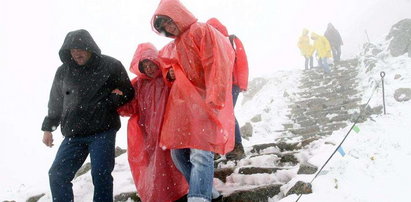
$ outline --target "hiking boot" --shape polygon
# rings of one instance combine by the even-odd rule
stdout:
[[[237,160],[241,159],[245,157],[244,148],[243,150],[243,145],[240,143],[236,143],[234,147],[233,151],[230,152],[226,154],[226,159],[229,160]]]
[[[223,202],[223,195],[220,195],[220,196],[214,199],[212,199],[212,202]]]

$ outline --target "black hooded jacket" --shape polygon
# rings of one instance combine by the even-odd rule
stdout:
[[[61,123],[61,130],[63,135],[67,137],[91,135],[103,132],[112,129],[118,130],[121,126],[119,116],[116,109],[132,99],[134,95],[134,91],[132,87],[126,71],[120,61],[108,56],[102,55],[101,51],[89,33],[85,30],[77,30],[68,33],[59,52],[60,59],[63,63],[56,72],[51,90],[48,106],[48,114],[43,121],[42,128],[43,131],[54,131]],[[80,49],[92,52],[92,55],[87,64],[80,66],[73,60],[70,53],[70,49]],[[111,93],[114,89],[118,89],[123,92],[123,96]]]
[[[331,46],[334,47],[338,47],[343,45],[343,42],[340,34],[336,28],[331,24],[328,24],[328,26],[326,32],[325,31],[324,35],[330,43]]]

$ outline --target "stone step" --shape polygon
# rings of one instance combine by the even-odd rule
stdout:
[[[271,184],[269,185],[261,186],[251,189],[241,190],[237,190],[227,196],[224,196],[223,199],[224,202],[267,202],[269,198],[273,197],[281,192],[280,187],[284,184]]]
[[[346,127],[349,124],[342,122],[338,122],[340,123],[331,123],[321,127],[323,129],[321,130],[330,131],[335,131]]]
[[[287,130],[290,131],[292,134],[297,135],[301,135],[305,134],[310,133],[320,132],[320,127],[317,125],[315,125],[313,126],[301,128],[291,129]]]
[[[335,97],[337,93],[339,94],[343,94],[347,96],[351,96],[359,94],[358,90],[350,88],[342,88],[340,89],[332,89],[316,91],[302,92],[297,93],[302,99],[317,98],[324,98]]]
[[[277,172],[279,170],[284,170],[284,168],[268,167],[270,168],[260,167],[242,167],[241,169],[240,167],[238,173],[240,174],[249,175],[265,173],[270,174]]]
[[[238,169],[238,174],[246,175],[263,174],[271,174],[276,172],[279,170],[286,170],[290,168],[288,167],[241,167],[239,168]],[[219,179],[223,182],[225,183],[228,176],[229,176],[234,173],[237,168],[235,167],[229,167],[225,168],[219,168],[215,169],[214,174],[214,178],[218,178]],[[282,161],[285,162],[289,159],[286,159]],[[290,157],[287,156],[287,158],[290,158]]]

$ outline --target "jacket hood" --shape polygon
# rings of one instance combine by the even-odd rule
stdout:
[[[316,39],[320,38],[320,35],[314,32],[312,32],[311,35],[311,37],[315,37]]]
[[[64,41],[62,46],[59,51],[60,60],[64,63],[69,64],[72,60],[72,58],[70,53],[70,49],[79,49],[88,51],[99,57],[101,56],[101,51],[99,47],[97,45],[88,31],[83,29],[79,29],[81,30],[72,31],[67,34]]]
[[[180,35],[184,32],[189,28],[191,24],[197,22],[197,18],[195,18],[193,14],[184,7],[179,0],[161,0],[155,12],[151,22],[152,28],[156,33],[161,34],[154,28],[154,24],[157,16],[166,16],[172,19],[176,24],[181,33],[180,34]],[[175,38],[174,36],[170,36],[171,38]]]
[[[229,36],[228,32],[226,28],[219,20],[215,18],[210,18],[212,19],[209,19],[206,23],[210,25],[216,29],[220,32],[225,36],[227,37]]]
[[[159,73],[161,70],[160,71],[161,65],[161,63],[158,57],[158,51],[153,44],[149,43],[143,43],[139,44],[134,54],[130,67],[130,71],[135,74],[140,78],[147,79],[152,79],[143,73],[139,71],[139,63],[142,61],[147,59],[153,61],[159,68]],[[161,74],[156,75],[160,77]]]
[[[302,34],[303,36],[308,35],[309,31],[309,30],[304,28]]]

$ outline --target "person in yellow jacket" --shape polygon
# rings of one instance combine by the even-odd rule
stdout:
[[[329,41],[325,37],[312,32],[311,34],[311,38],[314,42],[314,48],[318,57],[319,57],[319,64],[322,68],[323,67],[325,73],[329,73],[330,71],[327,59],[332,57],[331,51],[331,47]]]
[[[304,56],[305,60],[305,67],[306,71],[308,68],[308,64],[310,64],[310,69],[313,68],[313,56],[314,48],[312,44],[310,43],[310,39],[308,35],[309,33],[310,32],[306,29],[303,29],[302,35],[301,35],[297,44],[297,45],[300,50],[302,56]]]

